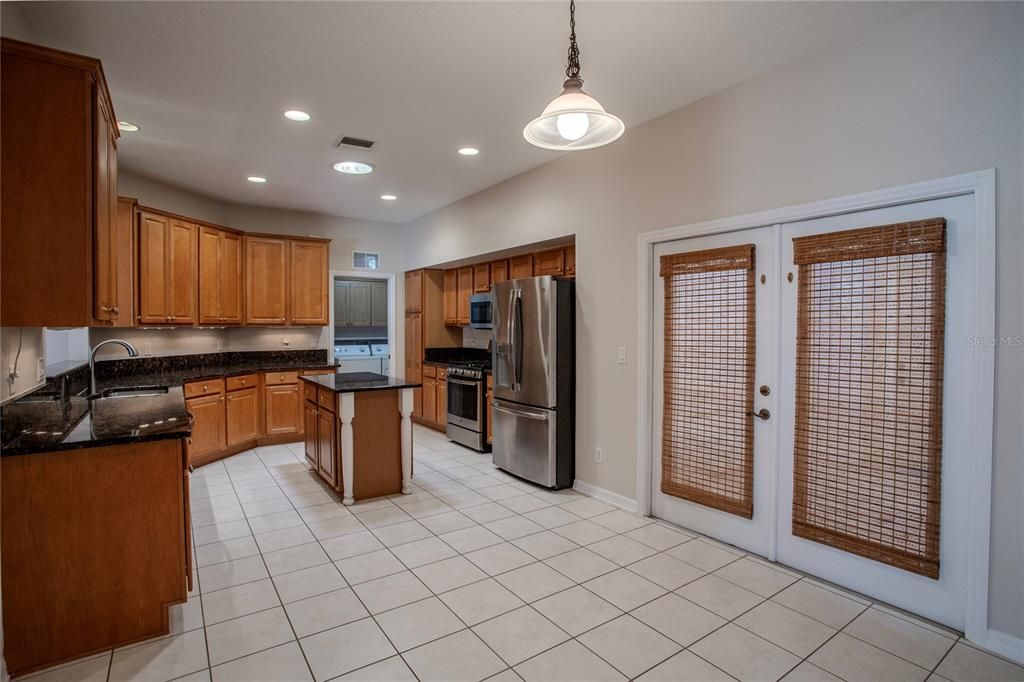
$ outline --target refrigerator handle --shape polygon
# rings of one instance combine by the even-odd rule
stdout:
[[[521,390],[522,370],[522,290],[518,288],[515,291],[515,302],[514,311],[515,327],[514,340],[515,338],[513,353],[515,361],[514,375],[515,391]]]
[[[508,408],[496,403],[492,403],[492,409],[496,411],[518,417],[540,421],[547,421],[549,417],[545,414],[538,414],[520,411]]]

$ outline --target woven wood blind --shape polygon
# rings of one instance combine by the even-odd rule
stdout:
[[[753,514],[753,424],[748,412],[752,410],[755,350],[754,245],[741,246],[662,256],[659,269],[664,282],[664,379],[661,492],[748,518]]]
[[[945,220],[941,218],[794,238],[794,259],[799,268],[793,518],[793,534],[933,578],[938,578],[945,280]]]

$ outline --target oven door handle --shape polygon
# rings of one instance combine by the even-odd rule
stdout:
[[[447,380],[450,384],[451,383],[473,387],[479,386],[480,381],[470,381],[459,379],[453,378],[449,376]]]
[[[545,414],[538,414],[519,411],[508,408],[492,402],[492,409],[496,411],[515,416],[533,420],[544,421],[548,421],[548,416]]]

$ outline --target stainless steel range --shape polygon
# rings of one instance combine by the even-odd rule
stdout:
[[[490,452],[490,446],[487,442],[486,406],[484,402],[485,390],[485,369],[488,369],[488,363],[478,362],[465,362],[450,365],[448,369],[447,394],[448,400],[446,434],[449,439],[481,452]]]

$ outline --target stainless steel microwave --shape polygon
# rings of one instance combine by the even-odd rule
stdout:
[[[490,292],[485,294],[475,294],[470,297],[470,327],[477,329],[490,329],[493,327],[492,320],[492,300]]]

